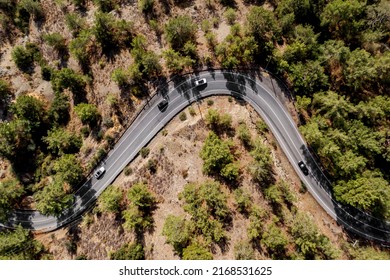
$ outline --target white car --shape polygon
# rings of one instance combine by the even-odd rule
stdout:
[[[203,85],[207,83],[206,79],[204,78],[196,80],[195,81],[195,86],[198,86],[196,87]]]
[[[95,171],[94,176],[94,177],[98,179],[102,176],[105,171],[105,169],[102,165],[98,170]]]

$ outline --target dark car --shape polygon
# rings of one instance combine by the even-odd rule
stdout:
[[[95,178],[99,179],[103,174],[105,172],[105,168],[102,166],[97,170],[96,170],[94,174]]]
[[[168,100],[165,98],[158,104],[158,108],[161,110],[162,110],[166,108],[168,104]]]
[[[307,176],[309,174],[309,170],[308,169],[303,161],[299,161],[298,164],[298,165],[303,173]]]

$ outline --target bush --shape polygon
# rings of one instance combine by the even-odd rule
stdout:
[[[48,135],[45,137],[43,137],[44,142],[48,145],[47,147],[52,153],[61,155],[64,154],[68,154],[77,153],[80,149],[82,145],[82,141],[81,137],[77,135],[62,128],[55,128],[48,132]]]
[[[45,40],[47,44],[55,49],[60,52],[67,50],[66,49],[66,45],[64,37],[59,33],[55,32],[56,33],[46,34],[42,35],[44,42]]]
[[[129,175],[133,174],[133,170],[130,166],[126,166],[128,167],[125,167],[124,172],[125,176],[131,176]]]
[[[24,11],[26,12],[35,19],[38,19],[43,17],[44,15],[41,4],[39,1],[35,0],[21,0],[19,4],[18,3],[20,13]]]
[[[245,192],[240,188],[239,188],[234,191],[234,197],[237,205],[237,209],[239,212],[244,214],[249,213],[252,206],[251,196],[246,192]]]
[[[196,113],[195,109],[191,106],[190,108],[189,106],[189,113],[193,118],[196,114]]]
[[[141,183],[136,183],[138,184],[133,185],[131,189],[127,192],[127,197],[130,203],[128,209],[123,212],[123,217],[125,220],[123,227],[129,230],[134,230],[138,232],[151,229],[153,225],[153,221],[152,212],[155,208],[157,201],[153,194],[149,192],[149,191],[146,185]]]
[[[229,209],[227,206],[227,200],[226,196],[222,191],[219,183],[212,181],[208,181],[201,185],[188,184],[184,187],[184,191],[179,194],[179,199],[184,199],[186,204],[183,209],[192,216],[191,223],[195,228],[196,231],[202,234],[205,239],[209,242],[220,242],[226,238],[226,235],[224,229],[224,223],[229,221],[230,214]]]
[[[183,260],[212,260],[213,258],[213,256],[209,249],[202,245],[198,243],[194,243],[190,245],[183,250]]]
[[[65,22],[70,31],[72,32],[73,36],[77,36],[78,35],[80,31],[84,29],[86,25],[85,19],[76,13],[68,13],[65,18]]]
[[[239,125],[238,130],[238,137],[241,141],[245,147],[250,147],[251,145],[251,135],[247,126],[245,123],[243,123]]]
[[[268,215],[267,211],[257,206],[253,206],[251,210],[249,217],[250,224],[249,225],[247,230],[247,234],[250,241],[254,242],[259,240],[261,237],[264,231],[263,225],[265,221],[268,217]]]
[[[32,67],[32,64],[39,54],[39,49],[33,44],[26,44],[26,47],[20,46],[16,46],[12,51],[12,58],[15,63],[20,70],[25,71],[29,70],[30,67]]]
[[[145,158],[149,155],[150,151],[150,149],[146,147],[143,147],[142,149],[141,147],[140,154],[143,158]]]
[[[154,4],[154,0],[139,0],[138,2],[138,6],[141,12],[146,13],[151,12],[153,9]]]
[[[211,29],[211,24],[209,20],[206,19],[202,21],[201,24],[201,28],[203,32],[207,34]]]
[[[0,102],[2,102],[6,101],[8,97],[12,94],[9,84],[5,81],[1,79],[0,80]]]
[[[75,107],[74,109],[78,117],[79,117],[83,124],[87,124],[92,125],[97,123],[100,117],[100,114],[96,106],[92,104],[81,103],[76,106]]]
[[[191,238],[192,232],[190,223],[186,220],[184,218],[171,215],[169,215],[166,219],[164,224],[162,233],[166,238],[166,243],[172,245],[176,253],[181,257],[183,249],[189,244]]]
[[[54,162],[53,169],[56,173],[56,177],[68,183],[71,187],[75,187],[81,180],[83,176],[83,170],[81,166],[80,162],[76,157],[75,155],[68,154],[64,154]]]
[[[230,151],[230,147],[228,143],[221,140],[214,132],[210,132],[205,141],[200,153],[200,157],[201,157],[204,163],[202,169],[205,174],[219,173],[225,166],[233,162],[233,156]]]
[[[12,113],[16,115],[19,120],[27,121],[28,128],[34,132],[42,132],[44,126],[47,122],[47,113],[45,109],[45,105],[40,99],[27,95],[20,95],[12,105],[10,109]]]
[[[88,126],[84,126],[82,127],[81,127],[80,131],[81,135],[85,138],[88,137],[91,131],[89,127]]]
[[[90,60],[92,45],[93,44],[92,37],[92,33],[88,30],[82,29],[79,34],[77,38],[73,39],[70,43],[69,48],[70,52],[78,61],[84,71],[88,69]]]
[[[258,133],[260,134],[264,134],[268,132],[268,127],[265,123],[264,121],[260,120],[259,119],[256,123],[256,128]]]
[[[61,70],[55,71],[52,75],[51,83],[54,91],[58,93],[60,93],[66,89],[70,89],[71,90],[73,94],[77,94],[82,93],[84,92],[84,88],[86,84],[82,75],[78,74],[73,70],[69,68],[62,68]]]
[[[131,189],[128,192],[127,196],[130,202],[139,208],[141,211],[146,212],[152,210],[157,202],[156,198],[153,195],[148,189],[146,185],[142,183],[138,183],[134,185],[133,185]]]
[[[124,87],[129,85],[130,79],[129,73],[128,73],[124,70],[120,68],[114,70],[111,77],[113,81],[117,83],[119,87]]]
[[[179,118],[182,122],[183,121],[187,120],[187,117],[185,112],[181,112],[179,116]]]
[[[225,114],[221,115],[216,109],[209,109],[205,117],[206,124],[212,129],[215,131],[226,130],[227,130],[231,129],[232,119],[231,115],[229,114]]]
[[[183,15],[185,16],[178,16],[174,18],[171,18],[165,26],[165,33],[168,41],[173,48],[180,51],[184,46],[186,42],[195,40],[196,32],[196,25],[192,21],[192,20],[189,16]]]
[[[146,167],[152,174],[156,173],[157,169],[157,160],[155,159],[149,159],[146,165]]]
[[[130,243],[132,244],[126,244],[116,251],[115,252],[111,252],[109,255],[110,260],[143,260],[145,259],[145,255],[143,246],[140,244],[134,243]]]
[[[227,8],[227,9],[224,13],[224,18],[225,16],[226,20],[229,25],[233,25],[236,19],[236,13],[234,9],[232,8]]]
[[[262,242],[267,248],[269,252],[272,256],[274,258],[279,259],[285,255],[286,247],[288,244],[288,240],[286,234],[282,232],[280,228],[278,227],[273,223],[271,223],[263,234],[262,237]]]
[[[42,79],[46,81],[50,81],[52,76],[52,74],[54,71],[55,70],[51,67],[47,65],[42,65],[41,68],[41,73]]]
[[[231,182],[236,181],[238,178],[240,174],[240,169],[238,164],[236,163],[229,163],[222,168],[220,174],[223,178]]]
[[[310,217],[304,213],[298,213],[292,222],[291,229],[291,233],[293,237],[298,250],[303,254],[306,259],[312,259],[316,258],[327,259],[335,259],[339,254],[332,245],[329,239],[324,235],[320,233],[317,227]]]
[[[99,197],[98,200],[98,207],[101,211],[106,212],[118,213],[120,210],[120,205],[122,197],[122,193],[120,189],[117,186],[109,185]]]
[[[36,207],[42,214],[47,215],[60,215],[64,210],[70,206],[73,201],[73,194],[68,194],[63,190],[67,187],[64,185],[64,181],[57,177],[53,181],[44,187],[43,190],[39,191],[34,194],[34,198],[36,202]]]

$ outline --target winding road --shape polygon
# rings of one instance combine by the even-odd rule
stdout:
[[[73,205],[58,217],[50,216],[45,216],[36,211],[16,211],[10,214],[8,222],[0,226],[12,228],[19,224],[26,228],[41,232],[47,232],[55,230],[73,221],[82,215],[85,210],[92,206],[98,197],[108,185],[110,185],[126,166],[130,162],[136,157],[140,149],[149,143],[156,134],[176,115],[192,103],[213,95],[230,95],[249,103],[261,116],[268,125],[291,164],[310,193],[327,213],[349,232],[384,245],[390,245],[390,223],[376,218],[355,208],[344,206],[336,202],[331,194],[330,183],[309,151],[290,115],[269,87],[257,77],[242,73],[218,70],[201,72],[175,82],[171,82],[159,91],[148,103],[104,160],[104,164],[106,171],[99,181],[92,176],[76,191]],[[309,170],[309,175],[305,176],[297,165],[300,160],[305,162]],[[196,88],[193,81],[199,78],[207,78],[207,84]],[[168,101],[168,106],[161,111],[157,106],[165,97]]]

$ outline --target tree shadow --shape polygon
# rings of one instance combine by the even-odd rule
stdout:
[[[92,208],[95,204],[98,197],[95,190],[92,187],[92,179],[90,178],[79,187],[76,191],[74,195],[74,200],[72,206],[63,211],[61,215],[57,217],[57,228],[59,228],[69,224],[79,223],[81,219],[82,214]]]
[[[185,99],[190,100],[191,98],[191,93],[190,89],[192,89],[192,82],[185,77],[183,76],[178,76],[180,77],[175,77],[173,80],[175,88],[181,96],[182,95]]]
[[[159,2],[161,3],[163,10],[164,14],[169,16],[171,13],[170,1],[168,0],[160,0]]]
[[[194,5],[195,0],[174,0],[175,6],[176,6],[183,9],[188,8]]]

